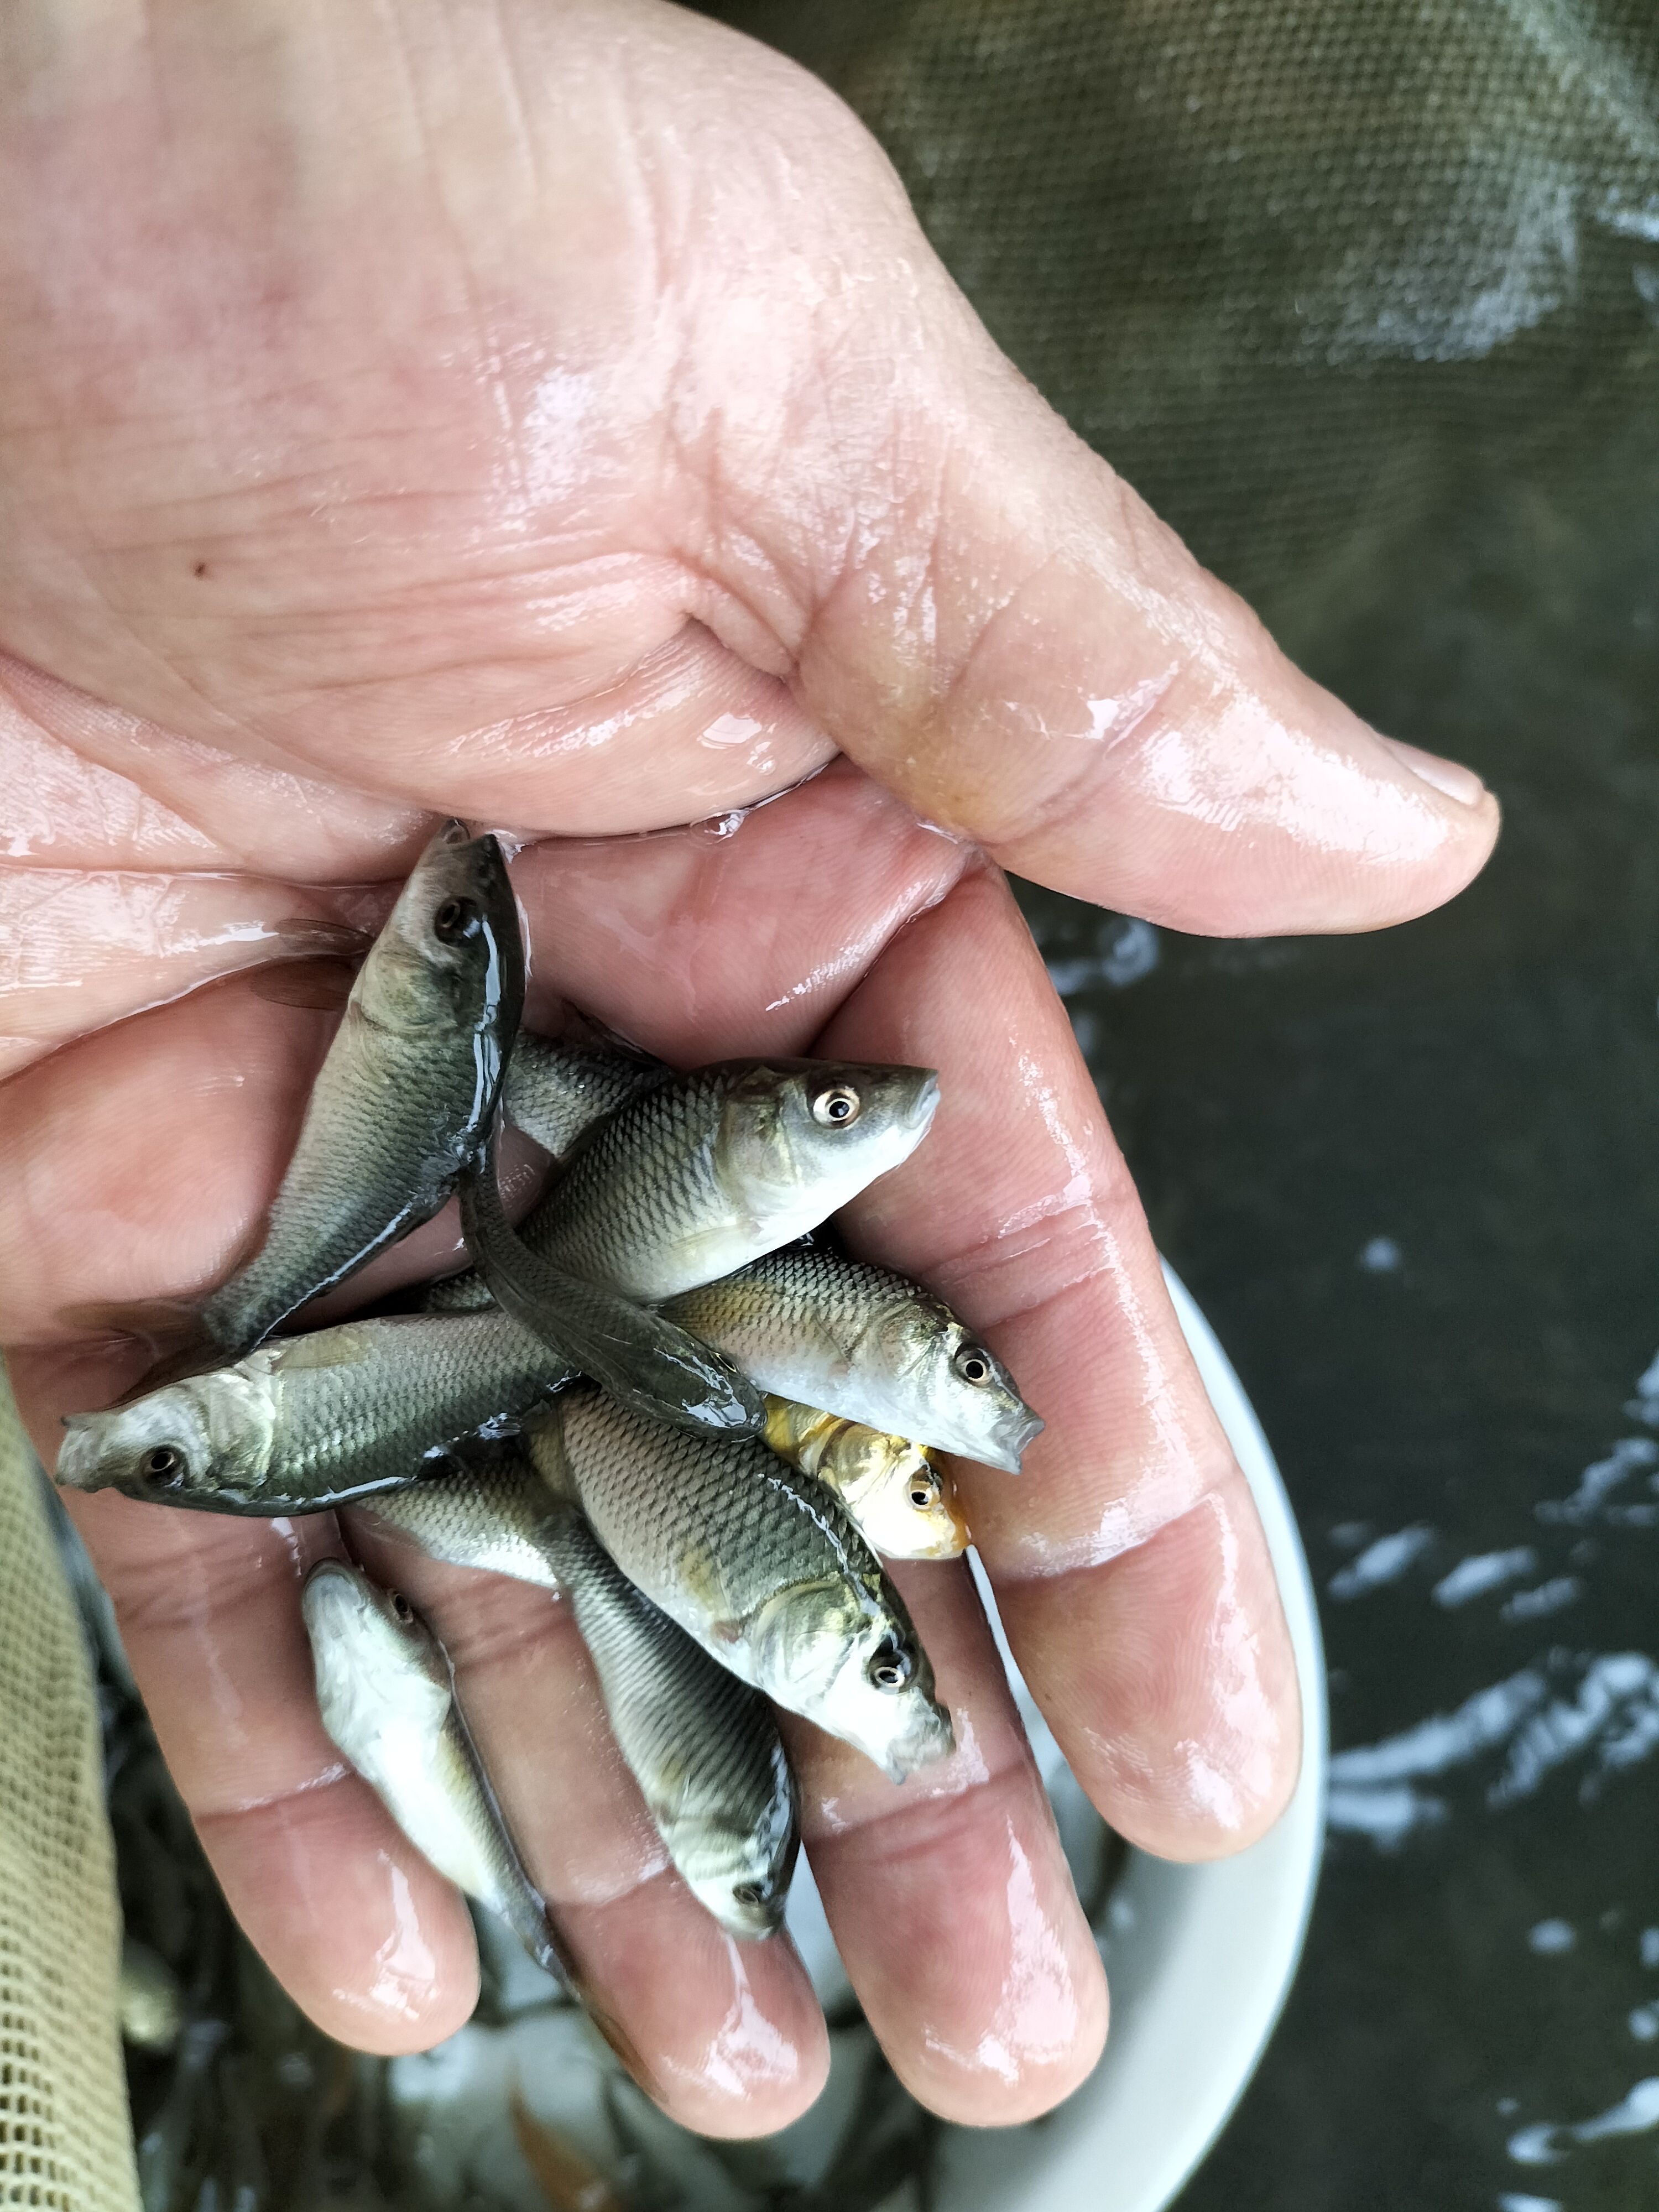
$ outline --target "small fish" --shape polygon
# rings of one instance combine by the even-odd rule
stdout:
[[[520,1233],[531,1249],[560,1272],[605,1284],[633,1297],[658,1301],[708,1282],[811,1230],[875,1179],[906,1160],[927,1133],[938,1103],[937,1076],[929,1069],[781,1060],[718,1064],[657,1085],[595,1125],[571,1153],[567,1170],[526,1218]]]
[[[528,2107],[515,2081],[507,2105],[518,2147],[550,2212],[629,2212],[628,2201],[568,2137],[537,2118]]]
[[[784,1460],[827,1483],[872,1549],[884,1557],[937,1559],[958,1556],[971,1540],[948,1476],[924,1450],[903,1438],[775,1396],[768,1396],[765,1440]]]
[[[300,1133],[258,1254],[205,1302],[199,1321],[209,1341],[232,1357],[254,1346],[299,1307],[436,1213],[492,1123],[523,997],[523,957],[517,911],[501,847],[493,835],[472,839],[453,820],[427,846],[358,973],[339,1029],[313,1085]]]
[[[553,1040],[521,1030],[512,1048],[502,1090],[502,1107],[507,1119],[556,1158],[562,1158],[585,1130],[641,1092],[671,1079],[671,1068],[592,1022],[583,1021],[574,1030]]]
[[[520,1446],[504,1450],[485,1465],[465,1467],[368,1501],[363,1510],[401,1532],[428,1557],[467,1566],[484,1567],[564,1592],[594,1663],[614,1735],[678,1869],[694,1893],[733,1936],[763,1937],[779,1924],[798,1846],[795,1790],[768,1702],[720,1665],[620,1573],[568,1497],[553,1493]]]
[[[441,1645],[401,1593],[380,1590],[360,1569],[332,1558],[314,1565],[303,1586],[302,1611],[313,1654],[319,1705],[325,1728],[337,1748],[380,1797],[398,1827],[441,1875],[510,1925],[532,1958],[562,1981],[575,1980],[544,1901],[524,1869],[456,1701],[452,1666]]]
[[[56,1480],[82,1492],[115,1487],[131,1496],[175,1505],[264,1516],[314,1512],[417,1480],[428,1456],[482,1427],[516,1419],[570,1378],[571,1372],[507,1316],[495,1309],[481,1314],[372,1318],[266,1344],[234,1364],[183,1379],[106,1411],[67,1417]]]
[[[477,1164],[463,1173],[459,1188],[461,1222],[470,1252],[499,1306],[544,1344],[556,1358],[571,1363],[631,1407],[651,1418],[714,1433],[754,1435],[765,1425],[762,1395],[723,1357],[671,1321],[594,1282],[561,1273],[530,1249],[510,1225],[501,1204],[492,1141]]]
[[[692,1891],[732,1936],[758,1940],[780,1927],[799,1845],[797,1796],[781,1741],[766,1698],[721,1665],[623,1574],[574,1506],[566,1506],[550,1525],[551,1557],[595,1667],[613,1732],[677,1869]]]
[[[491,1571],[552,1590],[560,1587],[547,1532],[552,1502],[545,1485],[520,1453],[504,1450],[481,1459],[442,1462],[413,1485],[368,1497],[356,1509],[408,1539],[426,1556],[450,1564]]]
[[[129,1935],[123,1939],[118,1990],[118,2023],[123,2041],[139,2049],[157,2052],[170,2051],[177,2041],[184,2018],[183,1996],[176,1973],[154,1949]]]
[[[765,1391],[1016,1474],[1024,1449],[1044,1425],[1022,1400],[1007,1370],[938,1298],[891,1270],[847,1257],[824,1244],[775,1250],[726,1278],[683,1293],[663,1309],[671,1317],[724,1352]]]
[[[952,1748],[950,1717],[934,1699],[933,1671],[904,1605],[828,1486],[788,1466],[761,1443],[728,1443],[647,1422],[588,1386],[575,1386],[524,1430],[532,1460],[551,1487],[579,1499],[600,1543],[628,1577],[739,1679],[861,1749],[896,1780]]]

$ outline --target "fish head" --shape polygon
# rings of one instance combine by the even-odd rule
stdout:
[[[727,1932],[743,1940],[763,1940],[781,1926],[799,1842],[792,1791],[780,1792],[774,1820],[748,1825],[713,1816],[676,1819],[673,1835],[675,1863],[689,1887]]]
[[[422,1735],[435,1735],[443,1724],[453,1694],[448,1662],[436,1640],[402,1594],[380,1589],[360,1569],[337,1559],[325,1559],[313,1566],[303,1587],[302,1612],[312,1649],[319,1708],[330,1736],[350,1759],[392,1729],[410,1728]]]
[[[777,1703],[805,1715],[862,1752],[896,1782],[955,1747],[950,1717],[935,1698],[932,1666],[909,1620],[889,1589],[886,1601],[872,1597],[848,1577],[829,1577],[777,1592],[750,1625],[748,1639],[757,1684]]]
[[[823,1469],[874,1552],[887,1557],[909,1559],[947,1559],[961,1555],[970,1538],[949,1478],[926,1451],[904,1438],[849,1423],[833,1447]]]
[[[276,1438],[276,1411],[267,1356],[257,1353],[243,1363],[178,1382],[104,1412],[67,1416],[55,1476],[59,1485],[88,1492],[112,1487],[136,1498],[179,1505],[222,1505],[230,1510],[258,1495],[270,1465]]]
[[[1011,1473],[1019,1473],[1023,1452],[1045,1425],[1023,1400],[1006,1366],[948,1310],[929,1299],[898,1300],[883,1315],[878,1335],[881,1358],[896,1378],[902,1379],[907,1399],[926,1409],[927,1444]]]
[[[822,1062],[758,1062],[736,1072],[725,1103],[716,1149],[717,1170],[726,1187],[758,1221],[775,1224],[781,1237],[815,1225],[877,1178],[908,1159],[927,1133],[939,1103],[938,1079],[933,1071],[912,1067]]]
[[[456,1026],[473,1032],[514,1030],[523,1005],[524,960],[518,909],[501,847],[494,834],[469,838],[463,824],[451,821],[430,841],[407,881],[357,979],[354,995],[364,1012],[383,1026],[401,1032]]]

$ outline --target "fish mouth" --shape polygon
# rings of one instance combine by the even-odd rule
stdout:
[[[336,1559],[326,1559],[318,1561],[307,1575],[302,1593],[302,1609],[308,1625],[323,1611],[331,1611],[340,1616],[365,1613],[369,1602],[359,1575],[347,1562]]]
[[[938,1073],[933,1070],[915,1071],[920,1077],[906,1116],[906,1127],[915,1131],[919,1138],[927,1131],[937,1110],[941,1097]]]
[[[1023,1454],[1046,1426],[1044,1420],[1023,1404],[1017,1411],[1012,1411],[998,1424],[994,1435],[1000,1457],[990,1462],[1013,1474],[1022,1472]]]
[[[93,1456],[93,1443],[86,1430],[76,1426],[76,1416],[67,1413],[64,1423],[69,1433],[58,1449],[58,1464],[50,1478],[64,1491],[101,1491],[109,1476],[97,1474],[97,1461]]]
[[[912,1773],[951,1754],[957,1747],[954,1729],[949,1711],[935,1701],[929,1700],[925,1717],[919,1717],[904,1735],[891,1745],[885,1758],[878,1761],[892,1781],[902,1784]]]
[[[53,1480],[59,1486],[89,1494],[113,1486],[118,1479],[116,1473],[99,1465],[95,1432],[82,1416],[66,1416],[64,1425],[67,1432],[59,1449]]]

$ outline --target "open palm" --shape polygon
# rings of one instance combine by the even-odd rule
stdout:
[[[927,1144],[848,1216],[857,1248],[933,1284],[1007,1360],[1048,1425],[1019,1479],[963,1468],[963,1496],[1022,1668],[1084,1787],[1128,1838],[1180,1857],[1242,1847],[1285,1803],[1299,1755],[1295,1681],[1261,1535],[1165,1300],[1149,1235],[1057,1000],[993,859],[1081,896],[1210,933],[1374,927],[1456,891],[1490,848],[1496,810],[1468,773],[1380,740],[1309,682],[1001,360],[927,250],[880,155],[823,88],[760,48],[650,0],[345,0],[324,10],[277,0],[20,0],[0,27],[0,1341],[48,1464],[60,1413],[103,1404],[144,1365],[120,1310],[210,1286],[246,1240],[278,1182],[331,1021],[259,994],[247,970],[376,917],[441,811],[528,836],[514,875],[531,925],[532,1027],[568,998],[673,1060],[811,1050],[938,1066],[944,1101]],[[288,1988],[329,2031],[380,2051],[424,2047],[468,2013],[477,1969],[465,1911],[332,1752],[316,1713],[297,1598],[307,1565],[343,1543],[332,1517],[266,1524],[166,1511],[110,1494],[75,1501],[168,1759],[236,1912]],[[954,1757],[898,1789],[841,1744],[793,1724],[809,1851],[848,1972],[899,2072],[939,2112],[984,2123],[1042,2111],[1087,2071],[1106,2024],[1102,1969],[964,1571],[898,1570],[957,1727]],[[676,2117],[718,2134],[776,2127],[811,2100],[826,2064],[823,2021],[788,1944],[734,1946],[669,1871],[563,1611],[534,1591],[394,1554],[353,1535],[433,1616],[534,1876]],[[351,1284],[357,1300],[442,1266],[457,1243],[447,1213]]]

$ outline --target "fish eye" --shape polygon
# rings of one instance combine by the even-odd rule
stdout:
[[[866,1665],[866,1677],[878,1689],[890,1691],[902,1688],[911,1679],[915,1670],[914,1658],[895,1640],[890,1638],[878,1647]]]
[[[160,1445],[145,1453],[139,1462],[139,1475],[146,1485],[152,1487],[174,1487],[182,1481],[187,1469],[184,1455],[173,1446]]]
[[[992,1379],[993,1367],[990,1355],[980,1346],[970,1343],[960,1347],[953,1358],[954,1370],[959,1378],[973,1385],[982,1386]]]
[[[734,1886],[732,1894],[734,1902],[744,1907],[758,1907],[764,1900],[764,1891],[758,1882],[746,1881]]]
[[[413,1608],[407,1598],[400,1591],[389,1592],[389,1604],[394,1617],[398,1622],[406,1625],[413,1621],[415,1616]]]
[[[462,942],[476,937],[482,925],[482,911],[477,902],[465,897],[452,896],[443,901],[434,914],[433,932],[441,942],[449,944]]]
[[[827,1087],[814,1097],[811,1102],[811,1113],[816,1122],[827,1127],[844,1127],[856,1119],[860,1110],[861,1100],[859,1092],[848,1084],[836,1084]]]
[[[917,1473],[911,1480],[908,1492],[909,1501],[917,1510],[926,1510],[939,1503],[940,1490],[937,1479]]]

